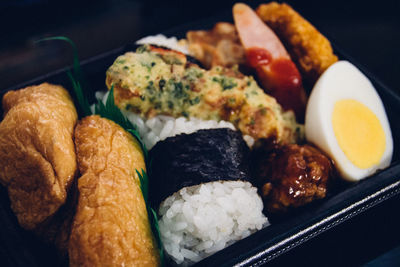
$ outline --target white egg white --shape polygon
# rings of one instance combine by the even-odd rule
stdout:
[[[380,98],[372,84],[367,77],[352,64],[346,61],[339,61],[328,68],[321,76],[315,85],[310,96],[307,106],[305,121],[305,132],[307,141],[316,145],[334,160],[336,166],[343,179],[350,181],[357,181],[374,173],[379,169],[382,169],[390,165],[393,151],[393,142],[390,127],[383,104]],[[346,156],[340,147],[334,133],[332,122],[332,115],[335,103],[343,99],[352,99],[358,101],[368,107],[376,116],[380,122],[385,134],[386,142],[385,150],[379,164],[366,169],[357,168]]]

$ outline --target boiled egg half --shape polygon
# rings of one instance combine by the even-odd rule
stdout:
[[[320,77],[313,89],[307,105],[305,123],[305,132],[307,141],[316,145],[334,160],[336,167],[343,178],[350,181],[357,181],[366,177],[390,165],[393,152],[393,142],[390,127],[382,101],[368,78],[351,63],[346,61],[339,61],[328,68]]]

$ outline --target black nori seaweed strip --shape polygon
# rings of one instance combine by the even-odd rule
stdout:
[[[200,130],[191,134],[182,134],[157,143],[150,152],[151,163],[150,182],[149,192],[151,203],[157,208],[164,199],[183,188],[204,183],[222,180],[244,180],[252,182],[250,177],[249,162],[249,150],[240,133],[227,128],[218,129]]]

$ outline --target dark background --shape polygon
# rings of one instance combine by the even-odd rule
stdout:
[[[81,59],[85,59],[124,45],[144,36],[161,32],[180,25],[230,12],[230,8],[235,1],[221,0],[186,1],[120,0],[61,1],[49,0],[0,1],[0,91],[46,73],[72,64],[72,54],[69,46],[61,42],[48,42],[35,45],[35,41],[45,37],[61,35],[70,37],[77,45]],[[332,41],[369,70],[378,78],[395,91],[400,92],[399,82],[400,70],[400,1],[394,0],[366,1],[321,1],[289,1],[294,7]],[[346,224],[321,235],[318,239],[308,242],[304,247],[293,249],[287,256],[272,262],[277,265],[286,265],[290,264],[324,266],[360,265],[376,266],[380,265],[393,266],[400,265],[399,197],[376,207]],[[339,239],[335,236],[348,236],[348,239]],[[0,253],[0,260],[8,256]],[[249,1],[255,5],[257,1]]]
[[[47,36],[62,35],[69,36],[77,45],[82,60],[133,41],[145,35],[161,32],[181,24],[228,12],[235,1],[229,0],[212,0],[192,1],[176,0],[172,1],[152,0],[90,0],[86,1],[70,0],[2,0],[0,6],[0,90],[71,63],[71,54],[68,46],[59,42],[44,43],[34,46],[34,41]],[[310,0],[312,1],[290,1],[300,12],[320,30],[388,85],[396,90],[400,90],[397,80],[400,73],[400,14],[400,0],[346,1],[342,0],[330,1]],[[248,1],[254,4],[261,1]]]

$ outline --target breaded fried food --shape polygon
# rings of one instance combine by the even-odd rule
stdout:
[[[193,56],[197,59],[208,69],[214,66],[218,66],[231,67],[237,64],[244,64],[246,60],[244,49],[240,43],[239,37],[233,24],[225,22],[219,22],[209,31],[202,30],[196,31],[191,31],[187,32],[187,39],[189,47],[189,50]]]
[[[0,126],[0,181],[3,186],[7,187],[12,209],[17,217],[19,223],[24,229],[33,230],[45,221],[50,219],[66,201],[68,191],[76,175],[77,169],[76,158],[73,137],[73,132],[77,119],[77,113],[71,98],[67,91],[60,86],[44,83],[37,86],[32,86],[16,91],[10,91],[3,96],[2,106],[5,114]]]
[[[314,84],[319,77],[327,68],[338,60],[337,56],[333,52],[331,45],[328,39],[324,37],[321,33],[290,6],[284,3],[280,4],[275,1],[270,3],[261,5],[257,8],[256,12],[265,23],[274,30],[286,47],[290,55],[297,65],[305,80],[307,80],[310,84]]]
[[[70,266],[159,266],[159,256],[156,243],[152,235],[145,204],[140,187],[140,182],[136,170],[140,171],[145,168],[144,158],[139,144],[133,137],[119,126],[113,122],[98,116],[88,116],[78,123],[75,132],[75,139],[79,169],[82,175],[78,180],[79,199],[77,209],[72,228],[69,245]]]
[[[229,121],[244,135],[249,135],[255,139],[265,138],[275,136],[284,143],[294,143],[303,139],[303,126],[298,124],[292,111],[284,111],[275,98],[268,95],[260,88],[251,76],[245,76],[236,69],[232,69],[216,66],[209,70],[205,70],[193,64],[188,63],[186,56],[175,51],[147,46],[139,49],[136,53],[128,52],[118,57],[113,64],[107,71],[106,84],[109,89],[114,88],[115,103],[122,109],[134,112],[146,118],[150,118],[159,115],[194,117],[202,120]]]

